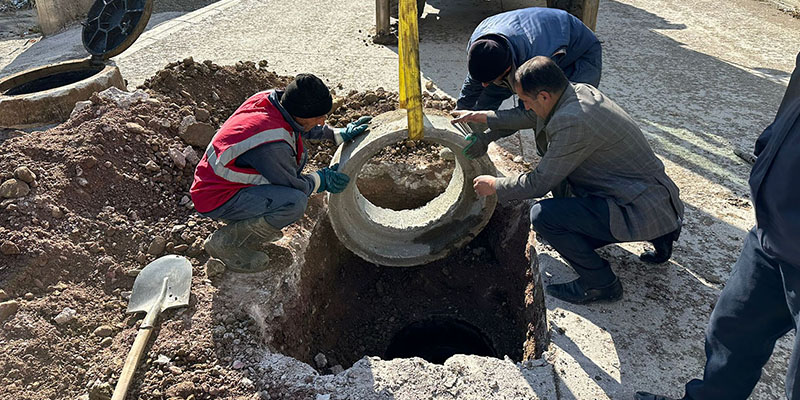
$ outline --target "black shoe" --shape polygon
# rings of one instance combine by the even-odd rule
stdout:
[[[584,304],[597,301],[616,301],[622,298],[623,290],[622,286],[618,278],[615,278],[613,282],[605,286],[597,288],[584,289],[577,279],[568,283],[546,285],[546,293],[561,300],[576,304]]]
[[[647,263],[658,264],[663,263],[669,260],[671,256],[673,247],[673,242],[678,240],[681,232],[681,226],[678,229],[665,235],[659,237],[651,241],[651,242],[654,247],[654,251],[646,251],[640,255],[640,260]]]
[[[640,392],[636,392],[634,396],[634,400],[678,400],[673,398],[657,395],[655,395],[647,392],[643,392],[639,391]]]

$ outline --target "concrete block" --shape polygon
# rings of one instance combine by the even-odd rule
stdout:
[[[36,0],[36,8],[38,16],[38,21],[43,35],[47,36],[53,34],[74,23],[85,19],[94,1],[95,0]]]

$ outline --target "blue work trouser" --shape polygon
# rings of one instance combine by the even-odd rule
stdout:
[[[620,242],[610,233],[610,219],[607,201],[599,197],[571,197],[567,198],[555,198],[542,200],[533,205],[530,212],[531,223],[538,236],[545,240],[566,260],[579,276],[579,282],[586,288],[602,287],[614,281],[616,277],[607,261],[598,255],[595,250],[606,245]]]
[[[256,185],[239,190],[232,198],[216,209],[202,214],[213,219],[233,221],[244,220],[263,216],[269,224],[276,228],[282,228],[300,219],[305,212],[308,200],[308,196],[304,192],[290,187],[277,185]]]
[[[797,294],[800,289],[800,266],[784,263],[765,253],[753,228],[746,237],[742,251],[722,292],[711,315],[706,334],[705,352],[707,358],[703,378],[690,381],[686,386],[686,399],[705,400],[728,400],[747,399],[761,376],[762,368],[771,356],[777,339],[796,328],[800,319],[800,301]],[[800,335],[796,335],[785,382],[786,397],[790,400],[800,399],[800,390],[795,390],[798,374],[798,363],[800,356]]]

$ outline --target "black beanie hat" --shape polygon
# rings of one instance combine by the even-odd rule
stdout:
[[[499,77],[512,64],[512,56],[505,39],[496,35],[488,35],[480,38],[473,42],[469,50],[468,61],[468,70],[471,77],[483,83],[490,82]]]
[[[281,105],[294,117],[305,118],[312,118],[321,116],[327,114],[332,108],[332,97],[328,88],[321,79],[312,74],[299,74],[295,78],[286,88],[280,100]]]

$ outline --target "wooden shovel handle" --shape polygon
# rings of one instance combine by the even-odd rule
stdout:
[[[134,373],[143,353],[153,329],[152,327],[146,327],[139,330],[132,347],[127,357],[112,397],[112,400],[124,400],[133,377]]]

